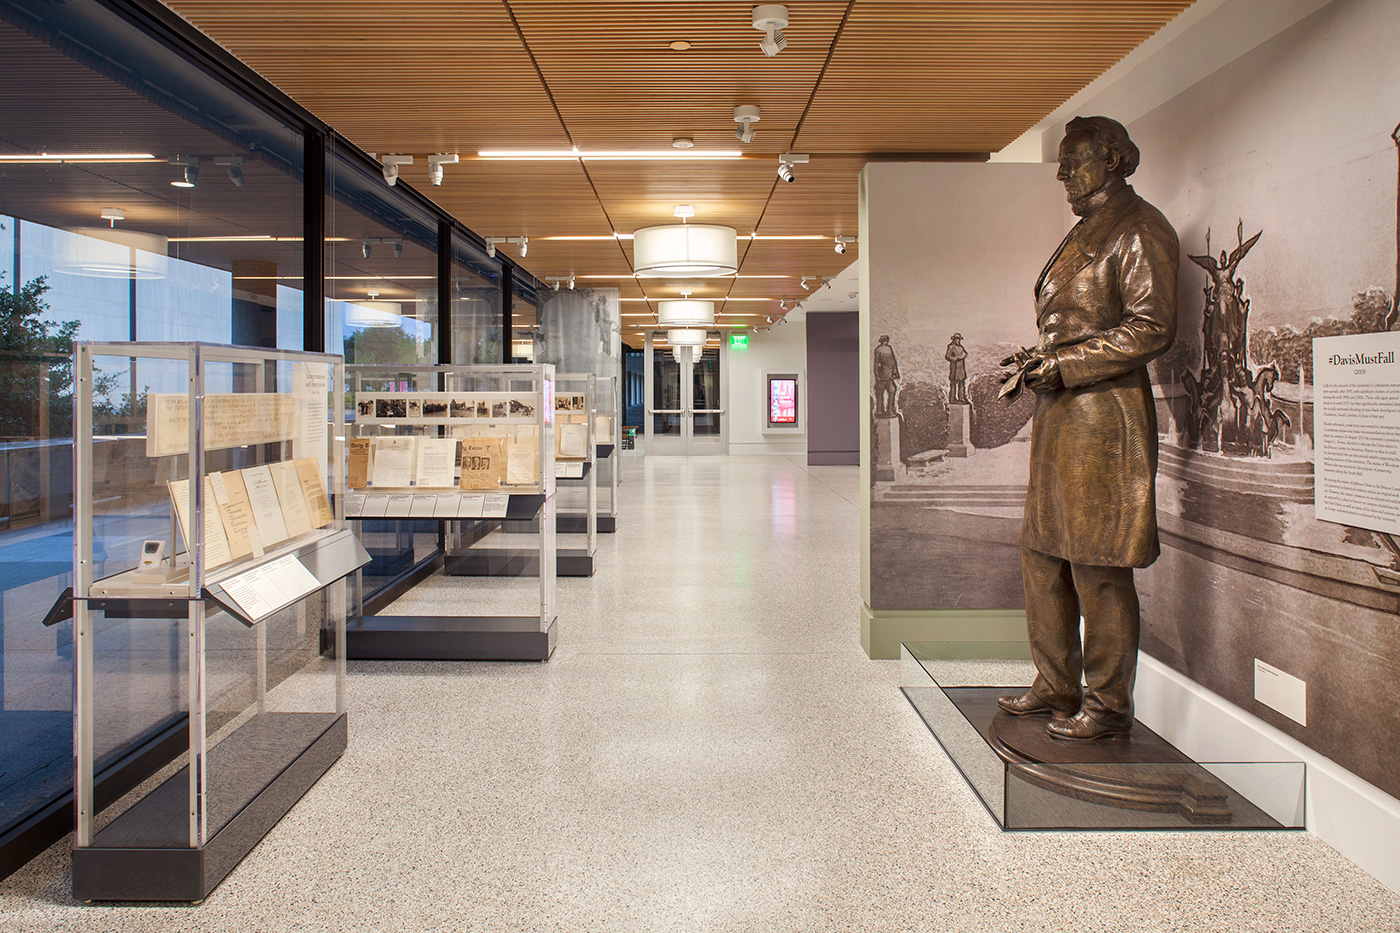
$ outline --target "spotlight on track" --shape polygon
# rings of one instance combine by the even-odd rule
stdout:
[[[754,6],[752,12],[752,24],[754,28],[763,31],[765,35],[759,44],[765,56],[774,57],[787,46],[787,40],[783,31],[789,24],[789,12],[787,6],[780,4],[763,4]]]
[[[847,245],[858,242],[858,237],[834,236],[835,245],[834,247],[836,254],[845,254],[847,250]]]
[[[789,183],[795,182],[794,168],[796,164],[808,163],[811,155],[805,154],[798,154],[789,152],[779,156],[779,166],[777,172],[779,178],[783,181]]]
[[[430,183],[434,186],[439,186],[443,183],[444,173],[443,166],[449,164],[459,164],[459,154],[436,154],[428,156],[429,174]]]

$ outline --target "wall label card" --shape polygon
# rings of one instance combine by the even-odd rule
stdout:
[[[457,494],[437,494],[435,498],[433,517],[439,519],[455,519],[459,515],[461,495]]]
[[[508,494],[485,494],[483,503],[481,517],[493,517],[502,518],[506,517],[510,498]]]
[[[1317,519],[1395,534],[1400,532],[1400,362],[1400,332],[1318,338],[1313,341],[1315,464],[1315,507]]]
[[[461,494],[457,518],[478,518],[483,517],[483,511],[486,495],[479,494]]]

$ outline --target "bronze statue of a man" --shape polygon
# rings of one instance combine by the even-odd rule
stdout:
[[[1159,450],[1153,396],[1146,365],[1167,350],[1175,337],[1179,241],[1168,220],[1124,182],[1139,164],[1139,153],[1121,124],[1104,116],[1072,119],[1059,149],[1059,175],[1078,221],[1047,264],[1034,288],[1039,339],[1025,372],[1025,384],[1037,394],[1032,426],[1030,474],[1021,542],[1029,640],[1038,675],[1027,694],[999,699],[1000,707],[1015,715],[1050,714],[1047,731],[1057,738],[1087,740],[1125,736],[1133,723],[1133,690],[1141,621],[1132,570],[1150,565],[1159,554],[1154,484]]]

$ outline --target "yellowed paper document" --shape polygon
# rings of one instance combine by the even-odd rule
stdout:
[[[314,456],[295,460],[295,467],[310,510],[312,528],[320,528],[330,523],[334,517],[324,485],[320,463]]]

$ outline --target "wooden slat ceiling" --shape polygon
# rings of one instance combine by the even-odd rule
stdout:
[[[856,235],[856,174],[872,157],[982,158],[1008,144],[1189,6],[1189,0],[809,0],[789,3],[788,47],[773,59],[760,53],[749,2],[573,0],[400,0],[392,4],[356,0],[168,0],[171,7],[365,150],[414,154],[419,160],[402,177],[482,235],[531,237],[526,267],[539,277],[577,275],[584,284],[622,287],[626,314],[642,313],[688,284],[697,294],[729,299],[721,311],[777,316],[779,300],[802,298],[801,276],[832,276],[855,260],[858,246],[839,256],[826,241],[763,240],[741,243],[741,278],[712,283],[632,279],[629,241],[548,240],[554,236],[605,236],[671,220],[675,204],[694,204],[698,221],[727,224],[746,235]],[[697,149],[737,149],[731,108],[751,102],[763,107],[756,140],[733,162],[489,162],[474,157],[483,148],[663,149],[677,136],[692,137]],[[428,187],[424,157],[435,152],[460,152],[463,164],[447,167],[443,186]],[[789,150],[813,155],[790,186],[776,180],[777,154]],[[633,342],[646,318],[628,317],[623,332]],[[692,44],[682,52],[668,47],[679,39]]]

